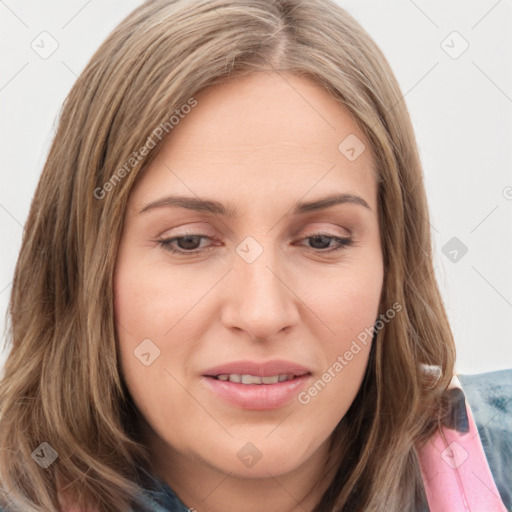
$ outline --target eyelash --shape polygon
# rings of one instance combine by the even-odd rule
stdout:
[[[333,240],[338,244],[334,248],[326,249],[319,249],[309,248],[313,251],[319,253],[329,253],[339,251],[353,245],[354,241],[352,237],[339,237],[326,233],[318,232],[303,238],[302,240],[310,239],[323,236]],[[199,254],[203,251],[202,249],[188,250],[174,249],[171,247],[171,243],[178,240],[190,237],[211,238],[205,235],[195,234],[189,234],[176,237],[156,240],[157,243],[167,251],[178,254],[187,255]],[[210,249],[212,247],[208,247],[206,250]]]

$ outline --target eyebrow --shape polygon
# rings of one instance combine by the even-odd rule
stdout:
[[[141,209],[139,213],[141,214],[155,208],[166,207],[179,207],[191,210],[206,212],[231,218],[238,216],[238,209],[230,205],[225,205],[217,201],[209,199],[201,199],[196,197],[176,196],[168,196],[149,203]],[[350,203],[362,206],[372,211],[371,207],[362,197],[349,193],[336,193],[316,200],[307,202],[300,201],[294,204],[292,210],[292,215],[299,215],[314,211],[322,210],[340,204]]]

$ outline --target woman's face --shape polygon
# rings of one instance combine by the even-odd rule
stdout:
[[[383,279],[383,266],[377,210],[377,189],[370,146],[346,109],[312,80],[287,73],[258,73],[206,89],[196,95],[197,105],[176,125],[130,195],[115,273],[115,311],[122,371],[133,400],[152,428],[148,440],[156,461],[170,466],[181,458],[223,472],[243,476],[281,475],[299,469],[316,457],[323,459],[330,434],[349,408],[363,380],[372,338],[362,343],[360,334],[371,328],[377,319]],[[336,195],[341,201],[322,201]]]

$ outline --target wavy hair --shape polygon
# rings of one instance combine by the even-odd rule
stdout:
[[[139,435],[140,418],[120,374],[113,303],[113,274],[126,204],[135,181],[156,155],[160,142],[142,158],[138,152],[159,125],[165,123],[200,90],[231,77],[262,71],[288,71],[313,78],[350,112],[371,144],[377,167],[379,217],[385,273],[379,311],[386,312],[397,301],[403,310],[375,336],[365,377],[357,397],[333,433],[326,471],[335,474],[316,511],[411,511],[424,495],[415,448],[437,429],[439,406],[454,370],[455,344],[433,270],[429,215],[417,143],[403,96],[386,58],[363,28],[333,0],[149,0],[129,14],[112,32],[86,65],[63,104],[58,124],[30,209],[14,276],[5,345],[11,345],[0,386],[0,474],[2,503],[24,512],[58,512],[69,495],[79,510],[122,512],[140,503],[136,500],[143,486],[139,468],[151,469],[151,458]],[[32,453],[45,441],[59,456],[46,470],[35,463]],[[440,379],[427,386],[420,364],[439,365],[443,371]]]

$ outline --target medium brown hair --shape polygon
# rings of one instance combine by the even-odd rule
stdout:
[[[364,382],[351,408],[333,433],[330,458],[325,469],[334,468],[336,476],[316,509],[322,512],[339,510],[392,511],[412,510],[423,493],[414,445],[431,436],[436,424],[434,411],[453,374],[455,353],[453,338],[433,271],[428,209],[417,146],[406,105],[390,67],[376,44],[351,16],[331,0],[149,0],[133,11],[106,39],[81,74],[64,103],[56,133],[33,199],[16,267],[10,303],[9,353],[0,387],[0,477],[4,503],[27,512],[60,510],[58,489],[66,488],[79,508],[108,512],[129,510],[141,488],[137,467],[152,468],[149,452],[137,435],[138,414],[126,388],[119,367],[113,303],[113,274],[127,200],[135,181],[156,155],[157,147],[142,158],[132,159],[156,129],[202,89],[231,77],[263,70],[288,71],[313,78],[351,113],[370,143],[377,167],[379,217],[385,272],[380,307],[382,313],[398,302],[403,308],[375,337]],[[58,459],[45,470],[36,464],[30,454],[44,441],[58,453]],[[421,362],[442,367],[442,377],[428,388],[420,370]]]

